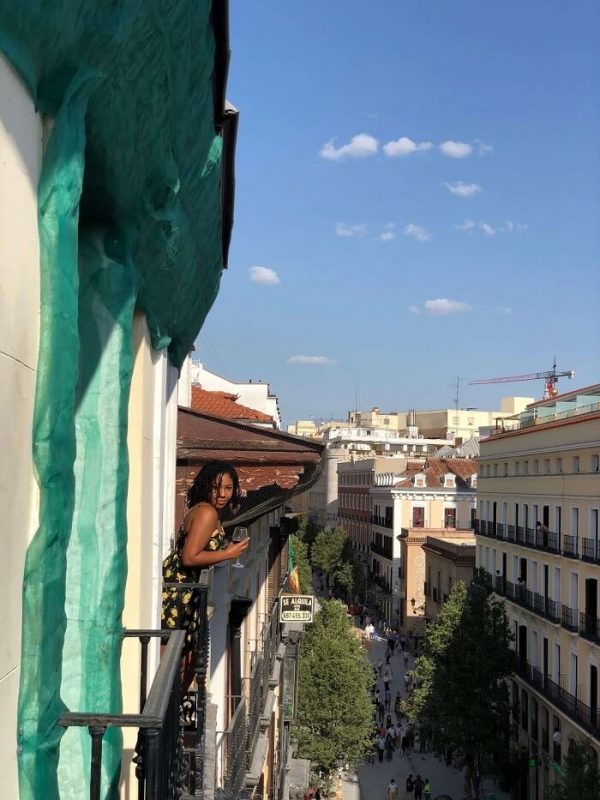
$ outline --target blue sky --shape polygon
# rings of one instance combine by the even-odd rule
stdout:
[[[542,382],[470,387],[467,380],[550,369],[555,354],[560,368],[576,370],[575,381],[562,380],[562,390],[600,381],[600,88],[600,4],[595,0],[566,3],[555,0],[361,0],[230,0],[231,60],[228,97],[240,109],[235,220],[229,270],[223,276],[220,293],[198,339],[196,356],[210,369],[236,380],[263,379],[279,397],[284,419],[344,417],[350,408],[378,406],[386,410],[452,406],[456,375],[464,379],[460,405],[492,409],[505,394],[541,396]],[[289,363],[294,356],[318,357],[326,363]]]

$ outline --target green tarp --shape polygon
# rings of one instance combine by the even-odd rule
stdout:
[[[38,108],[51,122],[38,193],[41,285],[40,344],[34,422],[34,461],[40,488],[40,526],[27,552],[23,597],[23,634],[19,713],[20,792],[22,800],[86,797],[89,768],[88,731],[71,731],[62,739],[56,721],[63,710],[110,712],[120,711],[119,657],[122,609],[126,576],[127,408],[132,365],[131,332],[134,308],[145,311],[154,347],[167,348],[173,364],[182,364],[218,291],[221,272],[221,138],[214,133],[212,76],[215,45],[208,0],[30,0],[0,0],[0,48],[20,74]],[[103,797],[114,796],[119,769],[119,736],[111,733],[105,746]]]

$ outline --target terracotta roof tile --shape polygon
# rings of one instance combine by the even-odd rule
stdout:
[[[192,385],[191,404],[192,409],[225,418],[232,419],[254,420],[264,422],[273,422],[273,417],[259,411],[237,403],[237,395],[219,391],[210,391],[202,389],[200,385]]]
[[[419,470],[407,469],[405,473],[407,477],[395,484],[395,488],[410,488],[414,486],[414,476],[422,473],[425,477],[425,488],[441,488],[443,476],[449,473],[455,475],[457,488],[463,488],[468,486],[467,479],[477,473],[477,463],[472,459],[457,458],[453,459],[441,459],[430,460],[424,465],[419,465]]]

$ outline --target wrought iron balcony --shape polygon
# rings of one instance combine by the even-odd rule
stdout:
[[[559,625],[562,621],[562,604],[558,602],[530,590],[525,586],[507,581],[501,576],[495,576],[494,583],[494,589],[496,593],[548,620]]]
[[[597,541],[594,539],[586,538],[582,538],[581,542],[582,546],[581,555],[582,560],[590,562],[596,562],[600,561],[600,548]]]
[[[561,624],[566,629],[573,632],[578,632],[579,628],[578,619],[578,610],[562,605],[562,615]]]
[[[228,727],[224,734],[224,748],[222,745],[221,751],[225,758],[223,783],[225,789],[229,796],[237,798],[244,786],[247,766],[247,757],[246,746],[248,735],[248,725],[245,698],[232,698],[235,706],[235,711]]]
[[[372,524],[389,529],[393,529],[393,517],[387,517],[371,514],[371,520]]]
[[[525,660],[519,660],[515,669],[516,674],[530,685],[596,738],[600,738],[600,717],[597,707],[593,708],[589,706],[551,680],[549,675],[542,674],[540,670],[534,667]],[[542,735],[542,743],[545,744],[543,730]]]
[[[389,560],[393,560],[393,545],[391,539],[386,539],[386,545],[381,545],[374,541],[371,542],[370,548],[372,552]]]
[[[573,558],[579,558],[578,549],[578,541],[577,536],[563,535],[562,554],[563,556]]]
[[[600,620],[596,618],[595,613],[594,615],[586,614],[585,612],[581,612],[579,618],[579,631],[580,635],[589,640],[596,643],[600,643]]]
[[[560,534],[547,530],[537,530],[508,524],[482,520],[475,520],[474,528],[477,534],[514,543],[518,545],[548,552],[560,553]],[[563,554],[578,558],[576,543],[574,553],[565,552],[565,545],[563,541]],[[563,537],[568,548],[570,537]],[[596,560],[600,561],[600,551]]]
[[[183,757],[180,730],[180,665],[186,632],[179,630],[173,631],[146,630],[125,632],[125,637],[137,637],[142,645],[141,655],[140,714],[66,713],[59,718],[58,724],[63,727],[87,727],[91,738],[90,800],[101,800],[102,756],[103,737],[109,727],[132,727],[138,729],[138,741],[136,747],[136,776],[138,780],[138,797],[142,800],[160,800],[178,797],[181,793],[183,773]],[[147,649],[151,637],[168,638],[167,644],[147,697]]]

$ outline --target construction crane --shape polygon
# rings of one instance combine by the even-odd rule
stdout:
[[[575,373],[573,370],[563,371],[557,371],[556,359],[554,359],[552,370],[528,374],[470,381],[470,385],[479,384],[486,384],[507,383],[534,380],[545,380],[544,400],[553,397],[558,394],[557,384],[560,377],[567,377],[573,380]]]

